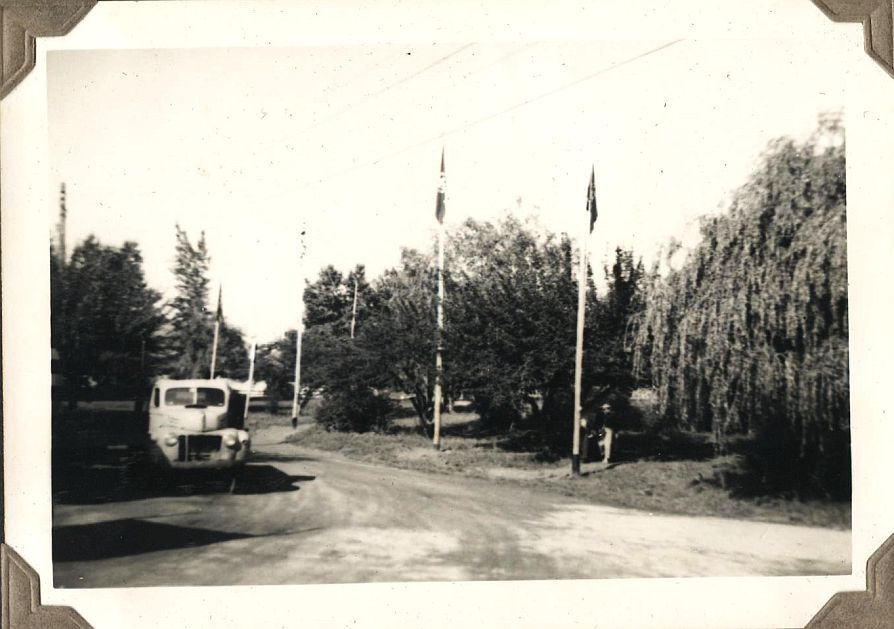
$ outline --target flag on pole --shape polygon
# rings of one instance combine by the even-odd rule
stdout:
[[[442,147],[441,165],[440,168],[440,176],[437,194],[436,205],[436,218],[439,223],[443,224],[443,220],[445,213],[446,177],[445,172],[444,151]]]
[[[575,477],[580,475],[581,452],[582,405],[582,380],[584,323],[586,308],[586,296],[588,265],[587,260],[587,240],[592,233],[597,217],[597,210],[595,194],[595,168],[593,167],[587,193],[588,233],[581,238],[578,280],[578,302],[576,334],[574,385],[574,405],[572,451],[572,473]]]
[[[598,215],[595,191],[595,168],[593,167],[587,193],[587,209],[589,216],[589,233],[592,233]]]

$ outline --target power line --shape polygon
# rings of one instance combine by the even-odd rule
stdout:
[[[376,158],[332,173],[314,181],[292,187],[275,196],[280,196],[290,190],[293,191],[319,185],[332,179],[340,177],[360,169],[376,165],[419,147],[462,132],[470,128],[557,94],[609,72],[643,58],[657,53],[685,40],[678,39],[604,67],[592,73],[548,91],[500,110],[462,124],[447,131],[424,139]]]
[[[475,45],[474,42],[463,46],[443,56],[426,66],[374,92],[367,94],[348,106],[299,131],[294,137],[299,137],[314,129],[327,123],[341,116],[355,108],[417,77],[434,68],[456,55]]]
[[[469,43],[442,57],[430,64],[424,67],[418,71],[393,83],[379,91],[371,95],[370,98],[374,97],[408,81],[413,79],[433,68],[439,65],[448,59],[462,52],[475,45],[474,43]]]
[[[292,136],[293,139],[301,136],[347,113],[351,110],[407,81],[417,77],[470,47],[476,44],[471,43],[463,46],[415,72],[373,93],[367,94],[359,100],[333,114],[302,129]],[[490,63],[475,69],[463,77],[465,79],[478,74],[513,56],[517,55],[526,50],[540,45],[545,42],[533,42],[521,46],[499,57]],[[379,66],[378,62],[365,66],[364,70],[352,75],[352,79],[368,70]],[[351,82],[347,81],[344,85]]]
[[[543,41],[538,41],[525,44],[499,57],[486,65],[476,68],[462,77],[465,81],[470,77],[474,76],[498,64],[507,59],[517,55],[526,50],[543,44]]]
[[[561,92],[613,70],[660,51],[684,40],[678,39],[603,68],[593,73],[572,81],[563,85],[494,113],[490,114],[447,132],[445,135],[449,135],[505,114]]]

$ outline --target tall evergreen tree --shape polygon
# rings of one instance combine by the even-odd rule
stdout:
[[[345,276],[331,264],[321,269],[316,280],[307,284],[304,293],[304,324],[307,329],[326,324],[333,326],[333,332],[349,334],[354,299],[355,281],[357,285],[358,299],[357,322],[358,327],[375,300],[375,294],[365,276],[365,267],[359,264]]]
[[[208,307],[209,284],[208,273],[210,260],[203,231],[195,245],[191,243],[187,233],[176,225],[176,255],[173,270],[176,280],[176,296],[169,302],[171,331],[168,337],[168,349],[170,353],[170,375],[183,378],[196,378],[209,376],[213,336],[213,310]]]
[[[307,328],[319,325],[334,324],[344,327],[346,318],[350,313],[352,295],[348,288],[344,275],[331,264],[320,270],[318,277],[314,282],[308,283],[303,293],[304,305],[304,323]]]

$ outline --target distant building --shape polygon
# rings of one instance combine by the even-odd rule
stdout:
[[[250,384],[250,396],[252,399],[265,397],[266,393],[267,385],[266,381],[259,381],[252,383],[248,381],[239,381],[230,379],[229,382],[231,388],[236,391],[243,394],[248,394]]]

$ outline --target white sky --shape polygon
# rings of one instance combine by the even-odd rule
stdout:
[[[307,227],[305,272],[312,277],[327,262],[344,270],[365,263],[370,277],[397,263],[401,245],[427,247],[435,227],[434,207],[441,147],[446,149],[448,186],[447,229],[468,217],[495,218],[507,210],[537,216],[541,224],[556,231],[580,231],[591,164],[595,164],[600,215],[591,244],[593,264],[600,265],[616,245],[630,246],[648,259],[672,236],[693,243],[697,216],[717,210],[730,191],[742,184],[768,140],[780,135],[806,136],[815,126],[818,113],[842,108],[843,53],[811,41],[664,41],[386,45],[329,47],[162,50],[53,51],[47,61],[52,200],[62,180],[68,185],[68,249],[91,232],[108,245],[134,239],[141,245],[149,285],[169,294],[173,284],[174,226],[178,222],[194,239],[204,229],[212,258],[212,298],[222,281],[226,319],[263,342],[294,326],[299,313],[298,233]]]

